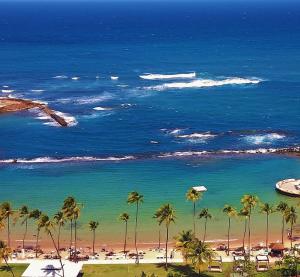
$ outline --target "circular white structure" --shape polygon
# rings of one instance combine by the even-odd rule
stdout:
[[[281,193],[286,195],[296,197],[300,197],[300,179],[287,179],[280,181],[277,183],[276,184],[276,190]]]

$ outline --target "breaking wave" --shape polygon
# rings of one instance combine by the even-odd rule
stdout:
[[[179,82],[167,83],[160,85],[145,87],[144,88],[144,89],[151,90],[156,90],[160,91],[170,89],[176,89],[193,88],[214,87],[218,86],[231,85],[240,85],[253,84],[257,84],[261,82],[263,80],[252,78],[254,79],[240,78],[236,77],[234,78],[229,78],[221,80],[202,79],[198,79],[190,82]]]
[[[58,75],[53,77],[55,79],[66,79],[69,77],[65,75]]]
[[[115,161],[130,160],[135,158],[132,156],[114,157],[116,156],[106,157],[102,157],[104,158],[98,157],[87,156],[83,156],[81,157],[67,157],[63,158],[45,157],[41,157],[30,159],[22,159],[24,158],[16,159],[12,159],[0,160],[0,163],[30,163],[28,164],[35,163],[58,163],[77,162],[82,162],[103,161]]]
[[[282,134],[274,133],[268,133],[270,134],[253,135],[249,135],[244,137],[243,139],[247,142],[251,144],[257,145],[264,144],[270,144],[279,140],[286,138],[286,136]]]
[[[94,107],[93,110],[100,111],[109,111],[113,110],[113,108],[107,107]]]
[[[143,79],[150,80],[155,80],[172,79],[185,79],[194,78],[196,77],[196,73],[194,72],[190,73],[186,73],[172,74],[148,74],[140,75],[139,77]]]
[[[41,157],[29,159],[21,158],[15,158],[0,160],[0,164],[17,163],[61,163],[76,162],[80,162],[115,161],[121,161],[141,159],[154,159],[177,158],[193,158],[202,157],[234,155],[255,155],[278,154],[294,154],[292,153],[300,154],[300,146],[295,147],[277,148],[264,148],[241,150],[229,150],[207,151],[183,151],[171,152],[155,154],[143,154],[135,156],[131,155],[123,156],[97,157],[91,156],[82,156],[57,158],[51,157]]]
[[[60,125],[50,116],[45,113],[41,111],[37,108],[33,108],[35,109],[31,109],[31,113],[32,112],[37,114],[36,118],[40,120],[45,121],[47,121],[42,124],[46,125],[58,127],[60,127]],[[72,116],[66,113],[61,112],[53,110],[55,114],[61,117],[67,122],[69,128],[77,125],[78,123],[75,117]]]

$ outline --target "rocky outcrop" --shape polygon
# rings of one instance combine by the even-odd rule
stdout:
[[[58,115],[55,111],[51,109],[46,105],[42,103],[37,102],[25,99],[13,98],[8,98],[4,97],[6,98],[0,98],[0,114],[8,113],[13,112],[17,112],[27,110],[34,108],[38,108],[39,109],[47,115],[49,116],[61,126],[63,127],[67,127],[68,125],[67,121],[62,117]]]

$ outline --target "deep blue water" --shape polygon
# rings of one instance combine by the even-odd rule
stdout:
[[[0,117],[1,130],[0,158],[21,157],[98,155],[102,156],[198,150],[247,149],[262,147],[276,147],[298,145],[300,133],[299,117],[300,99],[299,65],[300,59],[300,5],[290,2],[283,4],[217,3],[154,3],[86,3],[47,3],[15,4],[1,3],[0,16],[0,55],[1,65],[0,84],[5,91],[14,90],[10,95],[45,101],[54,109],[72,115],[79,122],[76,126],[65,129],[46,125],[33,114],[25,113]],[[181,82],[188,83],[194,79],[144,80],[138,76],[146,73],[171,74],[195,72],[197,79],[221,80],[236,77],[261,80],[259,84],[227,85],[216,87],[152,90],[144,88],[168,83]],[[209,138],[182,138],[168,133],[175,129],[183,129],[181,135],[210,132],[216,136]],[[97,111],[92,108],[99,107],[113,108],[108,111]],[[118,82],[110,80],[111,75],[119,76]],[[69,76],[65,79],[52,78],[61,75]],[[72,80],[75,75],[81,79]]]
[[[73,126],[66,128],[54,126],[49,120],[41,119],[37,111],[0,116],[0,159],[50,157],[60,158],[78,156],[107,157],[129,155],[146,157],[141,160],[125,161],[118,163],[96,163],[26,164],[0,165],[1,200],[11,200],[16,206],[25,203],[54,212],[65,196],[73,194],[85,204],[83,215],[86,221],[92,216],[99,217],[112,228],[102,230],[109,236],[119,228],[115,219],[120,212],[128,208],[125,202],[127,192],[136,189],[145,194],[144,219],[142,230],[152,234],[147,224],[153,224],[152,213],[162,202],[171,201],[177,208],[179,216],[178,228],[182,227],[184,215],[191,212],[191,205],[184,200],[184,193],[192,184],[201,183],[209,187],[201,205],[206,205],[215,211],[230,202],[238,205],[240,196],[246,192],[258,193],[266,202],[283,198],[274,192],[274,183],[280,179],[299,177],[300,163],[298,159],[281,156],[264,156],[216,157],[181,160],[175,155],[167,160],[158,158],[161,154],[174,152],[235,150],[290,147],[300,145],[300,6],[297,2],[250,3],[121,3],[23,3],[0,3],[0,94],[27,98],[47,102],[51,108],[73,117]],[[184,79],[145,80],[139,77],[148,73],[165,75],[194,73],[197,77]],[[216,227],[224,225],[222,218],[217,216]],[[111,76],[118,76],[119,80],[111,80]],[[148,160],[151,155],[157,158]]]

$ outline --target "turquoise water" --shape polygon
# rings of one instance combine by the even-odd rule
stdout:
[[[163,161],[151,160],[144,160],[133,162],[105,164],[93,163],[84,164],[44,165],[10,165],[2,168],[0,175],[2,187],[1,198],[11,200],[16,207],[26,203],[32,208],[39,208],[51,214],[55,213],[61,205],[64,198],[70,194],[74,196],[84,205],[80,222],[80,237],[85,239],[88,232],[87,221],[94,219],[100,221],[99,237],[107,243],[112,242],[122,242],[122,234],[120,230],[123,226],[117,219],[119,213],[127,211],[133,217],[135,208],[127,206],[126,199],[128,192],[136,190],[144,195],[145,201],[141,206],[140,221],[140,240],[144,242],[155,242],[157,224],[152,217],[156,209],[163,203],[171,203],[176,210],[177,220],[170,233],[174,234],[179,230],[192,228],[192,205],[185,200],[185,193],[192,185],[203,184],[209,189],[197,205],[197,210],[207,206],[214,215],[209,232],[209,239],[226,239],[226,218],[222,215],[221,210],[224,204],[230,203],[238,208],[241,196],[246,193],[253,193],[258,195],[262,201],[275,203],[281,200],[296,202],[287,197],[277,194],[274,189],[275,183],[280,179],[297,177],[300,169],[300,160],[295,158],[272,156],[258,156],[254,157],[189,160],[167,160]],[[261,236],[264,226],[264,216],[258,214],[255,219],[259,224],[255,229],[254,236]],[[233,223],[233,238],[240,238],[241,223],[237,221]],[[270,227],[278,227],[278,217],[274,216]],[[202,234],[199,221],[198,226],[198,234]],[[133,218],[129,228],[133,227]]]

